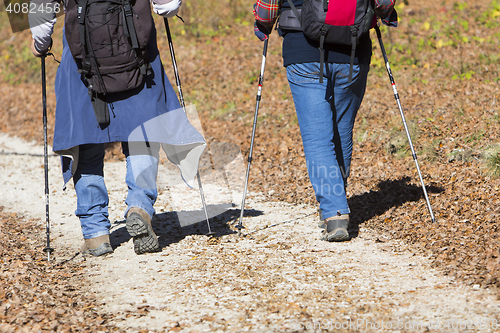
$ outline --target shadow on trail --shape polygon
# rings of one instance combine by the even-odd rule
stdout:
[[[385,180],[378,183],[378,190],[370,190],[369,192],[353,196],[347,200],[352,213],[352,223],[359,225],[378,215],[383,214],[391,208],[400,206],[407,202],[416,202],[425,197],[421,186],[412,185],[407,183],[412,179],[409,176],[398,180]],[[426,186],[428,194],[433,193],[440,193],[444,191],[444,188],[435,186]]]
[[[358,237],[358,226],[383,213],[394,207],[398,207],[407,202],[417,202],[424,197],[421,186],[409,184],[410,176],[397,180],[385,180],[378,183],[378,189],[350,197],[348,201],[352,213],[349,229],[350,238]],[[178,242],[190,235],[205,235],[209,232],[203,208],[199,210],[158,213],[154,218],[152,224],[154,230],[159,239],[161,249]],[[214,237],[237,233],[230,226],[235,224],[239,219],[241,211],[230,204],[222,204],[220,205],[208,205],[207,209],[209,214],[211,231],[215,233]],[[110,238],[112,247],[116,248],[130,240],[130,236],[125,227],[125,219],[114,223],[111,230]],[[264,214],[261,210],[245,209],[244,216],[259,216]],[[444,188],[436,186],[425,186],[428,193],[443,193]],[[277,226],[282,224],[296,222],[295,219],[274,224],[265,228]]]
[[[207,235],[208,229],[204,210],[203,209],[192,211],[167,212],[156,214],[152,222],[153,229],[159,239],[160,249],[167,247],[171,244],[179,242],[187,236],[192,235]],[[223,204],[221,205],[207,205],[207,210],[209,214],[210,227],[215,237],[219,237],[230,234],[237,233],[230,228],[230,224],[240,216],[240,209],[234,209],[231,204]],[[112,247],[116,248],[129,241],[131,237],[125,227],[125,220],[114,223],[111,230],[110,237]],[[259,216],[263,214],[261,210],[245,209],[245,216]]]

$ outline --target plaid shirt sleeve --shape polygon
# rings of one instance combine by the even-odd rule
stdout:
[[[254,12],[255,20],[269,31],[271,31],[277,18],[279,15],[280,8],[283,1],[281,0],[258,0],[254,6]]]

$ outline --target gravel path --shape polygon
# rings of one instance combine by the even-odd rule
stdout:
[[[206,238],[207,228],[198,191],[184,186],[172,168],[162,165],[158,183],[160,188],[153,225],[159,237],[162,252],[138,256],[134,254],[132,241],[125,228],[123,216],[126,187],[124,183],[125,162],[110,162],[105,164],[105,176],[110,196],[111,241],[116,252],[104,258],[83,258],[79,254],[72,260],[80,260],[87,271],[89,293],[95,293],[102,304],[102,311],[115,314],[115,325],[132,331],[148,330],[156,331],[205,332],[224,331],[281,332],[335,330],[370,332],[382,331],[407,332],[437,331],[450,332],[500,332],[500,302],[497,291],[459,283],[431,268],[429,259],[413,252],[403,244],[361,227],[357,237],[346,243],[321,242],[315,207],[277,202],[265,202],[259,193],[249,193],[242,235],[236,233],[233,225],[239,216],[240,193],[237,184],[219,180],[236,178],[214,173],[203,178],[204,190],[217,238]],[[45,217],[43,165],[43,148],[0,133],[0,180],[4,187],[0,194],[0,206],[5,206],[8,211],[24,213],[27,217],[40,218],[42,233]],[[76,198],[71,184],[63,192],[58,157],[50,155],[50,207],[52,246],[56,249],[53,260],[62,261],[69,258],[59,256],[57,250],[65,247],[77,255],[82,239],[78,220],[74,214]],[[242,161],[237,159],[229,170],[242,175]]]

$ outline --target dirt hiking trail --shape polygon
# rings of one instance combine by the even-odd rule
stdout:
[[[105,164],[105,178],[110,198],[111,241],[115,252],[104,258],[83,258],[79,251],[82,240],[78,219],[74,214],[76,198],[72,184],[63,192],[59,158],[51,154],[49,158],[51,245],[56,249],[51,262],[59,263],[69,259],[80,262],[86,268],[79,286],[98,297],[102,313],[112,313],[115,326],[131,331],[192,332],[309,332],[330,331],[371,332],[383,331],[406,332],[500,332],[498,291],[459,283],[431,268],[429,259],[412,251],[401,243],[362,227],[350,242],[332,243],[321,241],[316,207],[264,201],[264,196],[257,193],[248,193],[243,236],[236,234],[233,224],[239,218],[240,192],[204,177],[204,190],[216,238],[209,238],[204,235],[207,231],[198,190],[190,189],[180,182],[176,172],[162,164],[158,181],[159,193],[153,226],[160,240],[161,252],[137,256],[134,252],[132,241],[126,230],[123,215],[126,192],[124,162],[109,162]],[[0,180],[4,187],[0,194],[0,203],[9,211],[22,213],[27,217],[40,219],[40,233],[45,233],[45,210],[43,164],[43,147],[0,133]]]

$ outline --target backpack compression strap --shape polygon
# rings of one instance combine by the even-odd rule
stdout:
[[[139,51],[140,47],[138,43],[138,39],[135,27],[133,21],[133,13],[131,5],[129,0],[124,0],[123,5],[124,21],[124,25],[125,31],[130,37],[131,42],[135,57],[139,65],[140,69],[140,73],[143,75],[147,75],[147,65],[144,59],[140,56]]]

